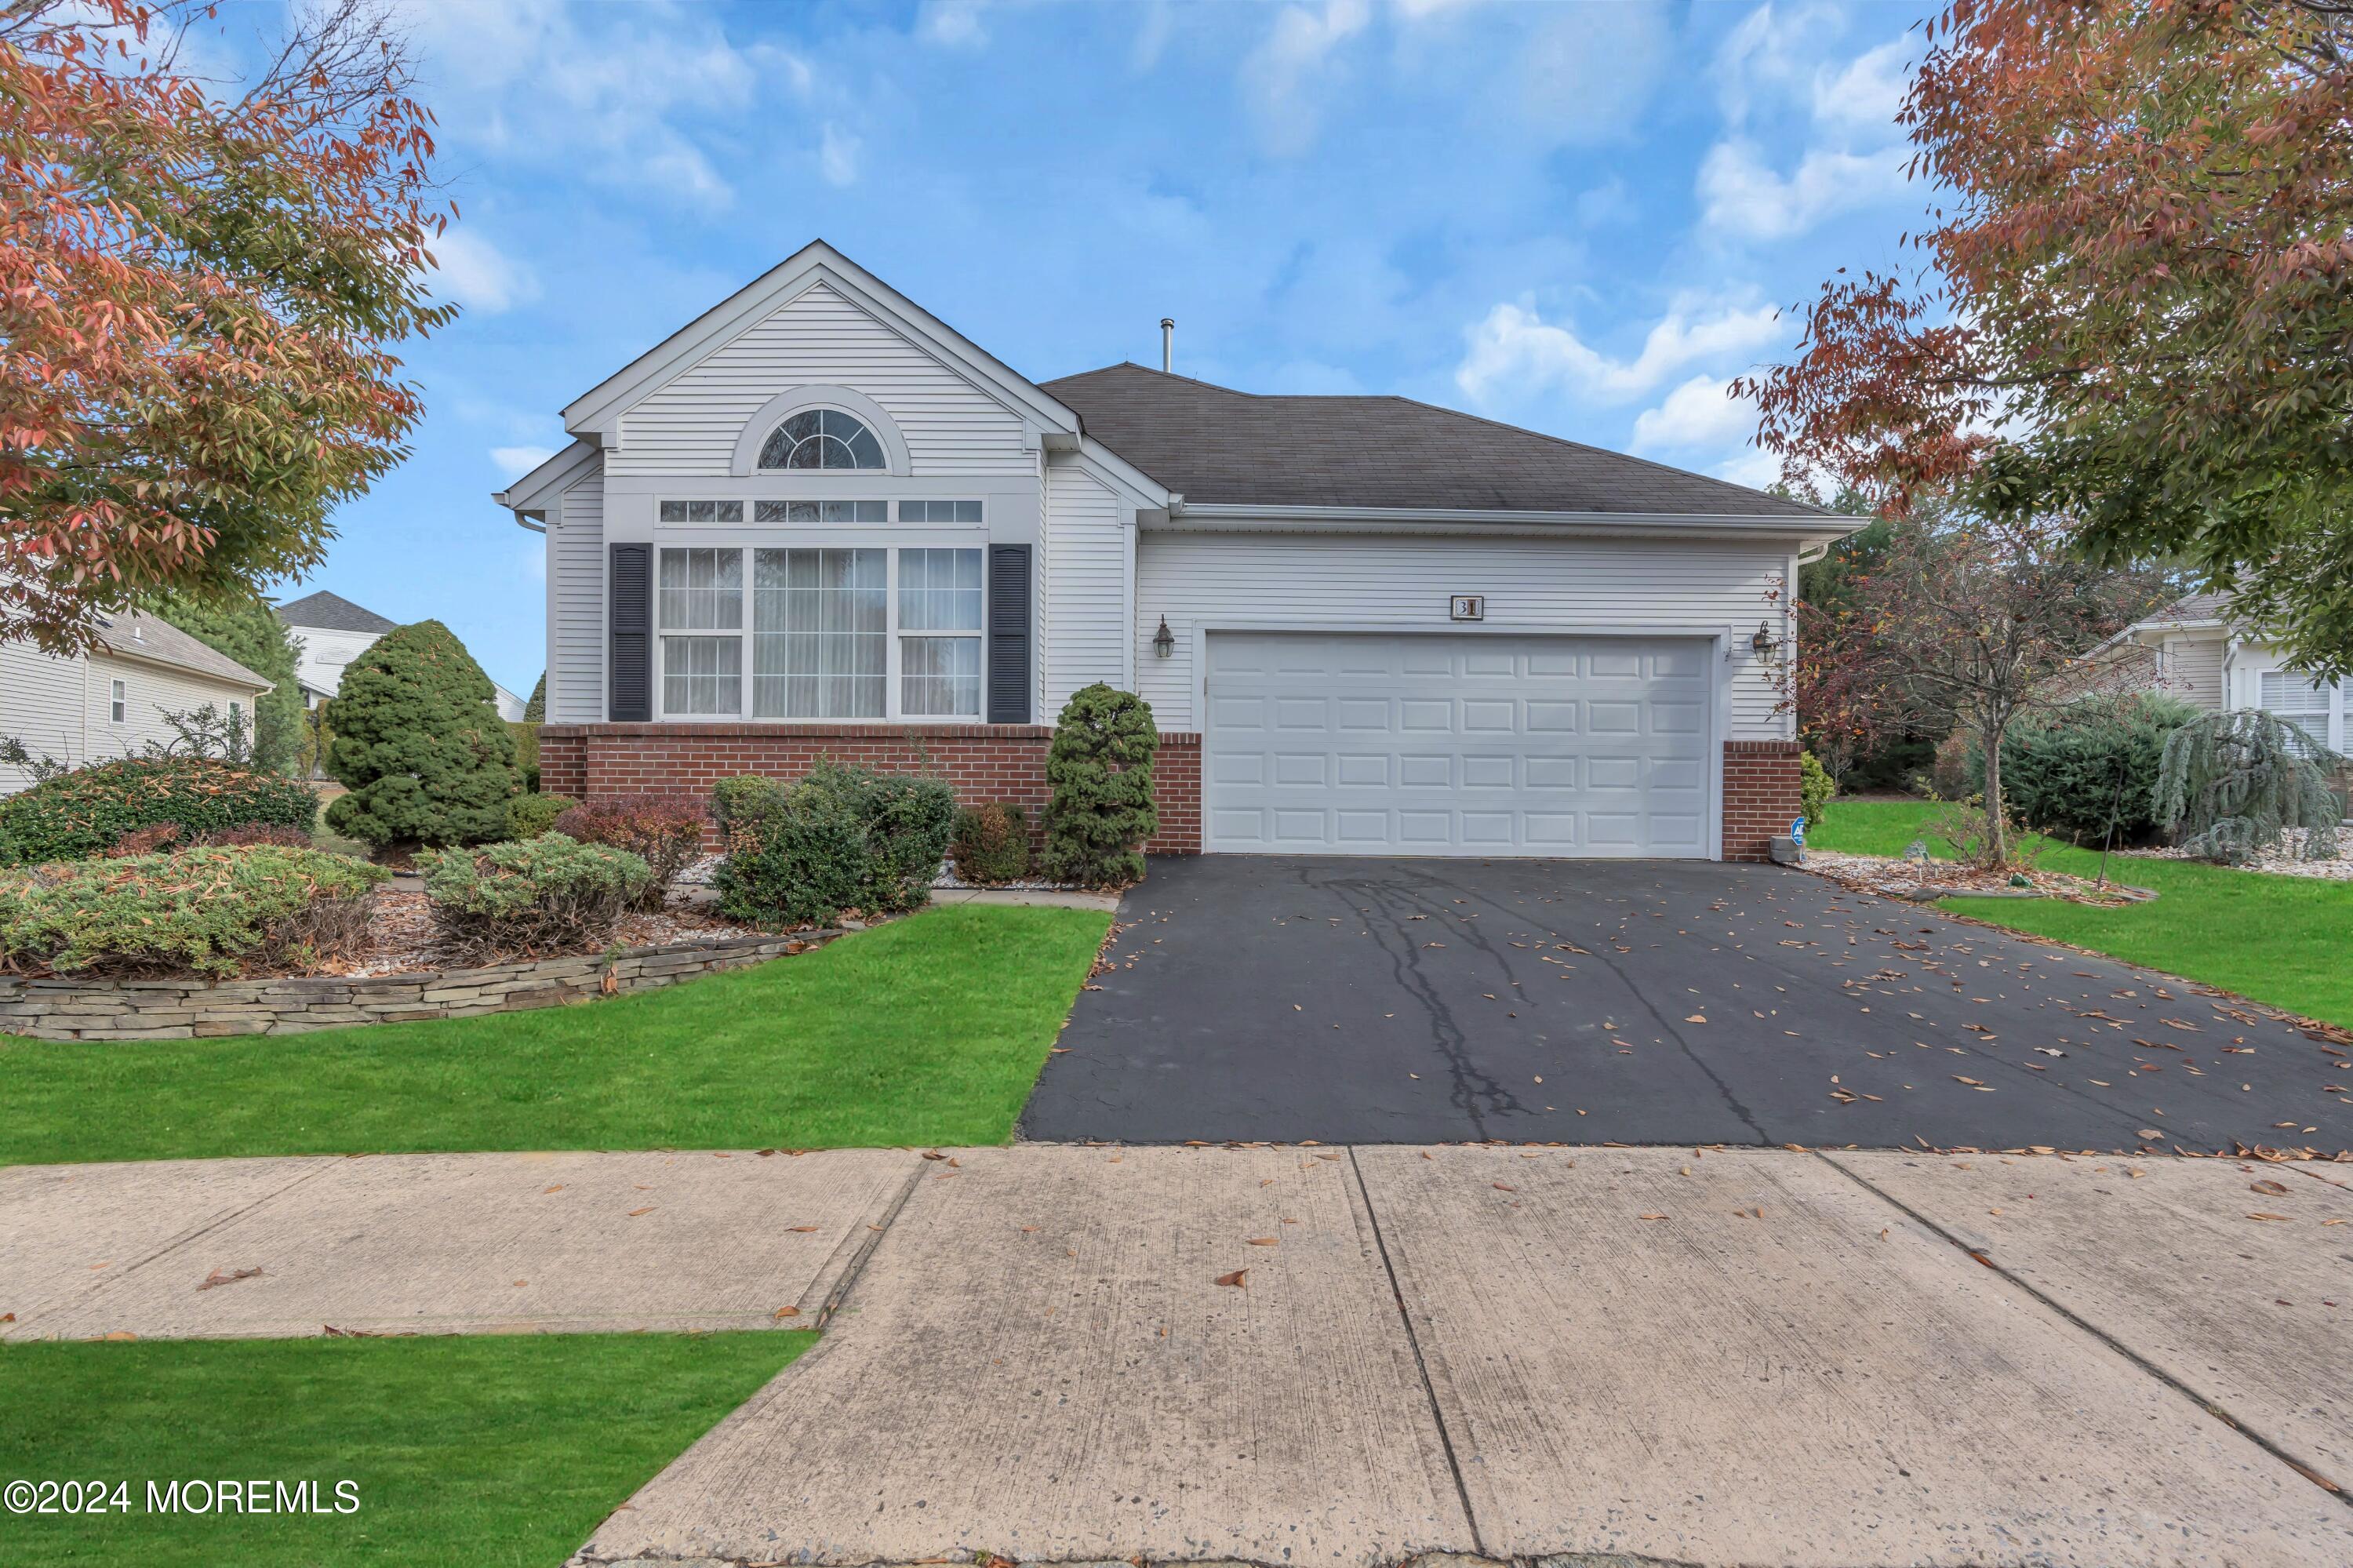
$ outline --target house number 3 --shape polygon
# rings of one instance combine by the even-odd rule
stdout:
[[[1484,619],[1484,595],[1455,595],[1450,599],[1450,618],[1458,621],[1479,621]]]

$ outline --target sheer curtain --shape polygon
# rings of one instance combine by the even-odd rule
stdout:
[[[888,649],[887,557],[883,549],[755,549],[754,567],[754,715],[761,717],[879,719],[885,716]]]

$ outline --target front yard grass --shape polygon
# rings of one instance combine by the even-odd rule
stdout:
[[[132,1511],[80,1516],[0,1513],[0,1560],[23,1563],[140,1563],[144,1568],[349,1568],[383,1563],[454,1568],[543,1568],[565,1560],[625,1498],[816,1340],[814,1332],[765,1331],[701,1335],[566,1335],[366,1340],[25,1343],[0,1348],[0,1478],[127,1482]],[[354,1481],[359,1508],[352,1513],[147,1512],[147,1482],[311,1481],[332,1510],[338,1480]]]
[[[934,909],[839,940],[818,951],[607,1001],[471,1019],[192,1042],[58,1043],[0,1038],[0,1164],[371,1151],[881,1146],[1004,1142],[1106,932],[1108,915],[1076,909],[970,905]]]
[[[1939,902],[1949,912],[2068,943],[2233,991],[2306,1016],[2353,1028],[2353,883],[2245,872],[2191,862],[2110,857],[2110,879],[2156,890],[2160,896],[2147,904],[2105,909],[2056,899],[1951,898]],[[1836,801],[1824,823],[1809,831],[1808,847],[1874,855],[1899,855],[1939,809],[1921,801]],[[2051,842],[2037,862],[2043,868],[2090,877],[2098,874],[2099,852]],[[1946,859],[1946,847],[1931,841],[1931,854]]]

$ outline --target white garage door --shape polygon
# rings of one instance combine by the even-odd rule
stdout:
[[[1231,633],[1208,635],[1204,774],[1206,849],[1227,852],[1564,856],[1704,856],[1708,852],[1709,645],[1698,639],[1440,634]]]

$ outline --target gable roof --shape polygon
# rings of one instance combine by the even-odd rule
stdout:
[[[227,681],[256,692],[267,692],[274,687],[271,682],[157,616],[135,609],[111,611],[101,623],[97,640],[104,650],[118,656],[169,665]]]
[[[1087,433],[1184,498],[1187,503],[1449,510],[1486,510],[1820,520],[1828,515],[1810,504],[1397,396],[1260,396],[1124,363],[1043,383],[1044,389],[1079,411]]]
[[[2145,618],[2135,626],[2177,625],[2223,621],[2229,618],[2230,596],[2221,593],[2193,593]]]
[[[572,435],[613,447],[620,418],[626,409],[691,365],[821,281],[1040,428],[1074,434],[1079,421],[1075,413],[994,356],[821,239],[816,239],[720,302],[564,408],[564,425]]]
[[[332,593],[322,590],[277,607],[276,613],[282,624],[337,631],[381,633],[396,629],[397,623]]]

